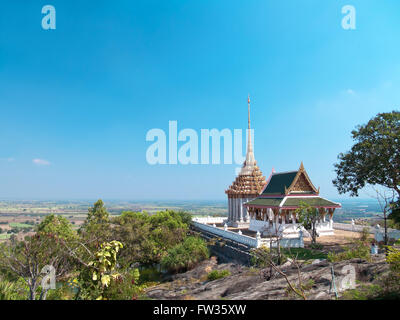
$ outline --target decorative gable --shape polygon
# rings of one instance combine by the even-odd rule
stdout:
[[[309,178],[307,173],[304,168],[303,163],[301,163],[300,167],[292,183],[289,188],[285,188],[285,194],[294,193],[310,193],[319,194],[319,189],[317,190]]]

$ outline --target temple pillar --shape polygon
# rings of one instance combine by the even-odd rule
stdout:
[[[296,224],[296,216],[295,212],[293,212],[291,213],[292,219],[292,223],[293,225]]]
[[[232,203],[231,199],[233,198],[228,198],[228,221],[232,221],[232,208],[231,203]]]
[[[329,225],[332,230],[333,228],[333,214],[335,210],[334,207],[333,209],[329,209]]]
[[[286,211],[282,211],[281,217],[282,223],[282,225],[285,225],[286,223]]]
[[[239,218],[240,222],[243,222],[243,198],[239,198]]]
[[[238,198],[236,198],[236,217],[235,221],[239,221],[240,219],[240,199]]]
[[[231,214],[232,218],[232,221],[235,221],[235,198],[232,198],[231,201],[231,206],[232,216]]]
[[[248,223],[250,219],[249,214],[247,206],[245,212],[246,216],[246,220]],[[249,199],[247,197],[246,202],[249,202],[251,200]]]

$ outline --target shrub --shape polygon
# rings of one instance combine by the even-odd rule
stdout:
[[[228,276],[231,275],[230,271],[225,269],[221,270],[214,270],[208,273],[207,279],[210,281],[211,281],[223,278]]]
[[[188,270],[192,268],[201,261],[209,257],[208,249],[205,241],[200,238],[196,237],[187,237],[184,242],[175,246],[169,250],[166,256],[162,259],[161,263],[162,267],[172,272],[178,272]]]
[[[391,271],[400,275],[400,250],[389,246],[388,249],[388,254],[386,259],[390,266]]]
[[[369,261],[371,260],[370,249],[369,245],[364,242],[360,240],[355,240],[352,245],[348,246],[349,247],[344,247],[345,251],[338,253],[329,253],[328,256],[328,260],[332,262],[335,262],[357,258],[363,259]]]
[[[23,279],[20,278],[15,281],[10,282],[4,279],[0,279],[0,300],[24,300],[27,298],[28,294],[28,289]]]

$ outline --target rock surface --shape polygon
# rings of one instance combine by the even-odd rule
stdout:
[[[260,269],[244,267],[240,265],[231,263],[223,264],[218,264],[215,257],[203,262],[194,269],[182,274],[175,275],[170,281],[147,289],[146,293],[149,298],[160,300],[166,299],[170,300],[181,299],[203,299],[252,300],[301,299],[289,290],[288,284],[284,277],[276,272],[268,269]],[[308,300],[319,299],[326,300],[335,298],[334,290],[331,290],[332,276],[331,268],[333,265],[335,277],[335,284],[339,294],[352,284],[357,286],[361,283],[370,283],[389,270],[385,260],[384,255],[379,255],[371,262],[358,259],[333,263],[323,260],[301,266],[301,278],[302,284],[308,286],[306,294]],[[291,264],[287,264],[281,268],[292,284],[298,285],[298,269]],[[207,281],[207,276],[210,271],[228,269],[232,275],[212,281]]]

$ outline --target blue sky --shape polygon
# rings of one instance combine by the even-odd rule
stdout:
[[[365,123],[377,113],[398,109],[400,98],[400,19],[400,2],[396,0],[375,1],[363,0],[340,1],[336,0],[289,0],[273,1],[257,0],[183,1],[179,0],[113,1],[41,1],[3,0],[0,4],[0,198],[35,199],[225,199],[224,191],[234,179],[236,165],[149,165],[146,161],[146,150],[152,144],[145,140],[147,131],[156,127],[167,131],[169,120],[178,120],[178,129],[247,128],[247,93],[252,97],[252,125],[255,130],[255,156],[264,175],[268,176],[273,166],[278,171],[296,170],[302,160],[315,185],[321,187],[321,195],[332,198],[339,198],[331,182],[334,177],[333,165],[339,153],[348,150],[352,144],[350,133],[356,125]],[[57,29],[44,31],[41,27],[41,7],[51,3],[56,9]],[[356,9],[356,30],[344,30],[341,26],[341,7],[351,3]]]

